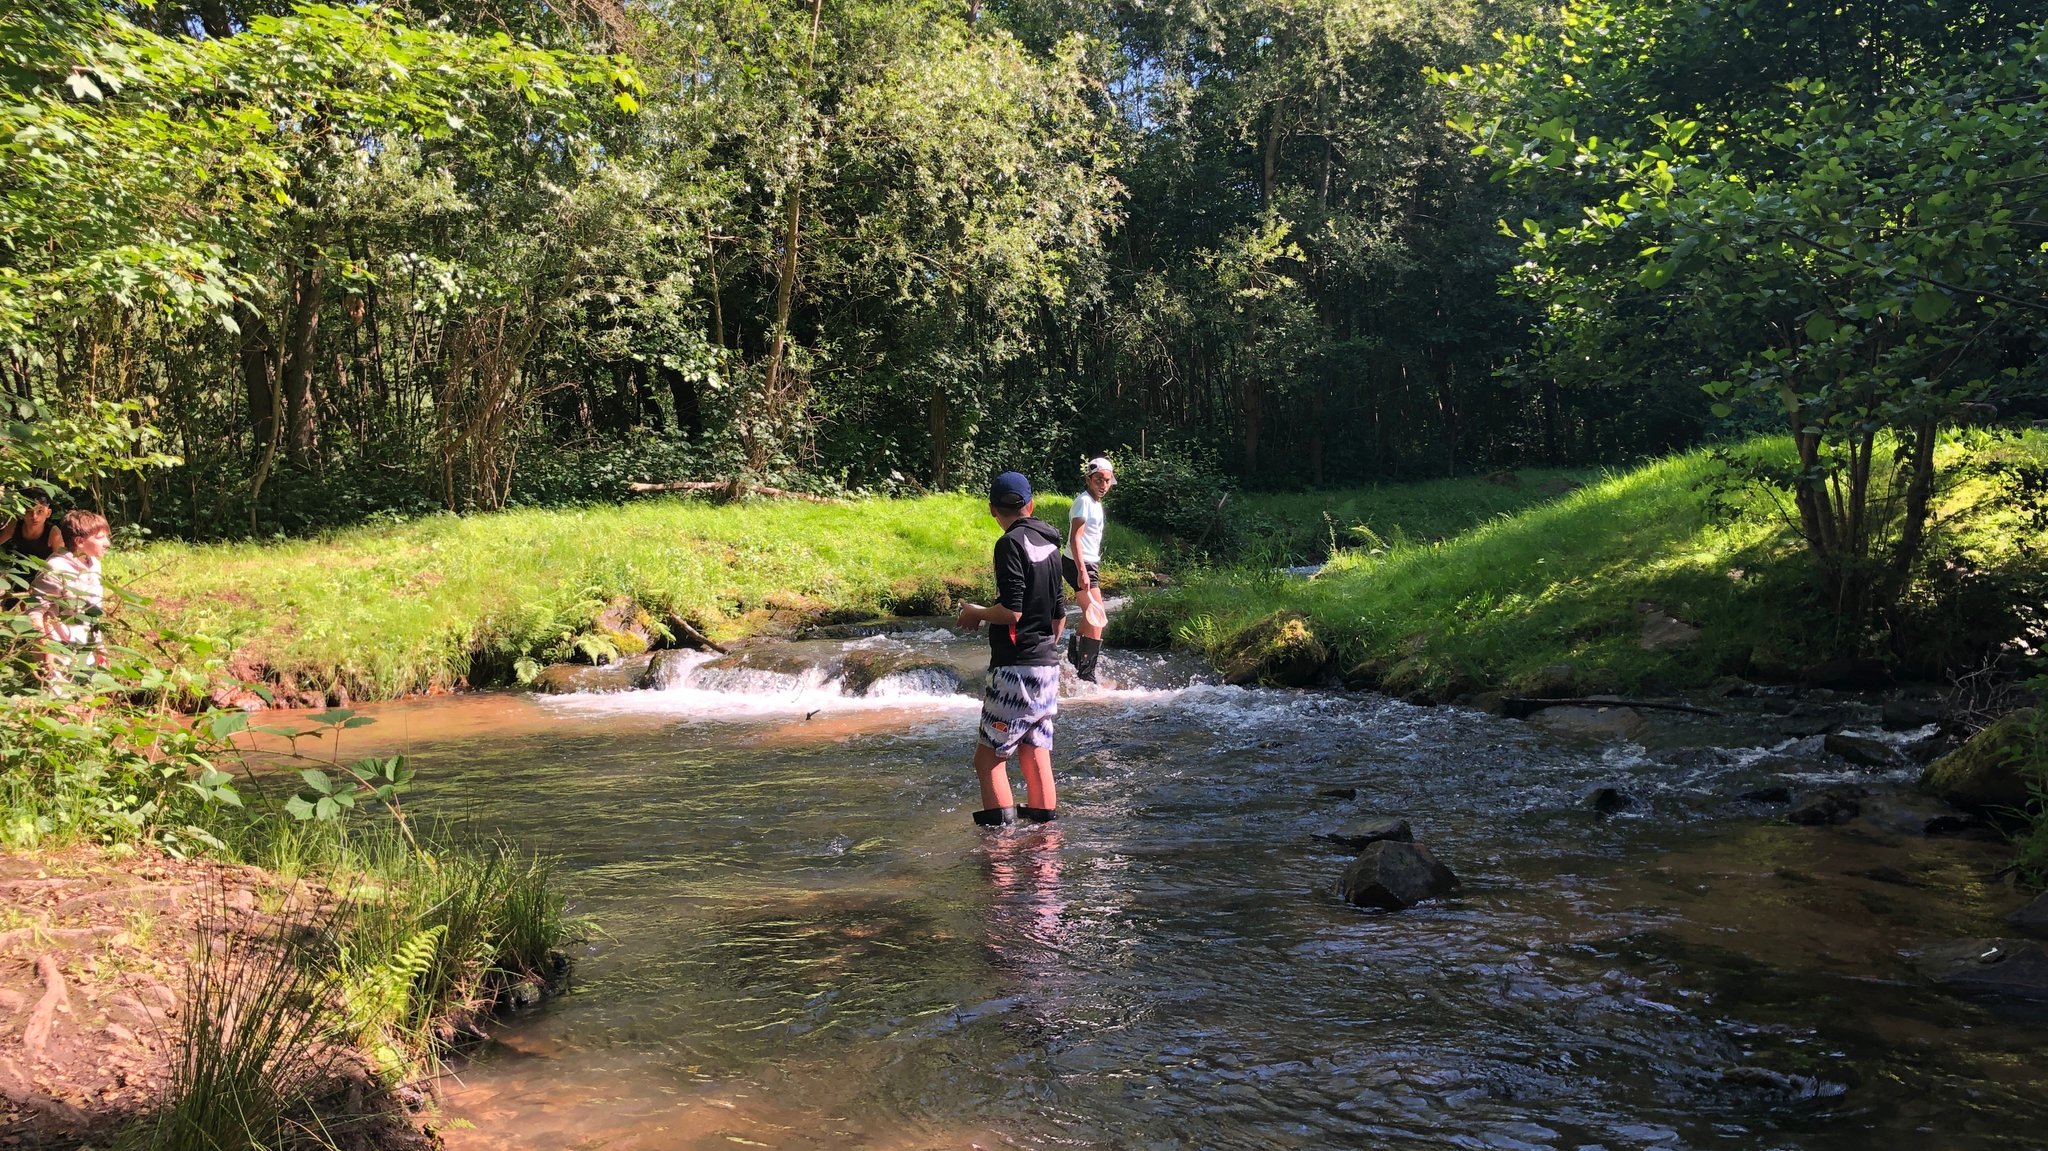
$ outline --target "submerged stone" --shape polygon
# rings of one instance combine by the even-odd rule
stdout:
[[[1382,840],[1369,844],[1343,874],[1338,885],[1338,897],[1355,906],[1393,911],[1406,909],[1426,900],[1451,892],[1459,886],[1456,876],[1421,844]]]
[[[1808,795],[1797,803],[1786,815],[1787,822],[1810,826],[1821,826],[1843,824],[1855,818],[1861,811],[1860,796],[1839,790],[1829,790]]]
[[[1928,947],[1911,954],[1915,967],[1921,974],[1945,990],[1964,995],[2048,1004],[2048,951],[2041,943],[2029,940],[1995,939],[1964,939]]]
[[[1635,799],[1625,791],[1609,786],[1593,788],[1582,797],[1582,804],[1601,814],[1609,814],[1635,806]]]
[[[1922,799],[1911,797],[1892,797],[1866,800],[1861,805],[1861,815],[1868,822],[1882,829],[1907,835],[1930,836],[1956,835],[1984,827],[1986,822],[1979,817]]]
[[[2036,897],[2028,903],[2007,916],[2006,923],[2015,930],[2031,936],[2048,936],[2048,893]]]
[[[1337,832],[1322,834],[1319,838],[1338,844],[1354,851],[1362,851],[1375,842],[1410,842],[1413,838],[1411,826],[1407,820],[1398,818],[1384,818],[1365,822],[1349,826]]]

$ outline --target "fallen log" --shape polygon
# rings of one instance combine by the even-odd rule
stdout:
[[[1659,710],[1714,717],[1723,716],[1722,712],[1676,702],[1610,697],[1542,698],[1505,696],[1500,699],[1499,714],[1506,718],[1522,719],[1551,707],[1581,707],[1585,708],[1626,707],[1642,710]]]
[[[844,504],[844,500],[769,486],[748,484],[738,480],[725,481],[697,481],[629,482],[629,490],[639,493],[674,491],[709,492],[719,493],[726,500],[735,500],[750,495],[795,499],[822,504]]]
[[[728,649],[711,640],[687,620],[678,615],[672,614],[667,619],[672,630],[689,645],[699,650],[711,650],[723,654],[728,654]]]

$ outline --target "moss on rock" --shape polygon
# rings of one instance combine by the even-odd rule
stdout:
[[[1287,686],[1303,686],[1316,680],[1330,657],[1329,649],[1315,636],[1306,616],[1298,612],[1275,612],[1245,627],[1222,644],[1214,659],[1228,684],[1266,683]]]
[[[2031,802],[2030,780],[2038,779],[2044,749],[2038,711],[2030,708],[2009,713],[1975,735],[1960,748],[1933,763],[1922,775],[1920,788],[1962,808],[1981,811],[2022,810]]]

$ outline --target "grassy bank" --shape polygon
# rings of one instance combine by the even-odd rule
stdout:
[[[1217,657],[1244,626],[1275,611],[1298,611],[1354,682],[1377,684],[1395,693],[1450,694],[1489,686],[1530,687],[1560,663],[1570,664],[1581,690],[1626,690],[1703,683],[1725,674],[1783,677],[1822,660],[1844,646],[1816,599],[1805,553],[1777,506],[1754,493],[1717,512],[1710,495],[1727,470],[1707,453],[1697,452],[1590,479],[1584,486],[1434,542],[1408,532],[1400,509],[1456,504],[1455,488],[1419,484],[1383,505],[1375,493],[1321,498],[1351,510],[1330,520],[1339,539],[1352,538],[1315,580],[1291,579],[1263,569],[1219,568],[1190,573],[1173,591],[1148,599],[1114,623],[1111,641],[1145,645],[1181,644]],[[1967,472],[1942,499],[1938,541],[1930,555],[1964,555],[1973,571],[2006,575],[2029,563],[2020,548],[2040,543],[2018,515],[1998,501],[1982,472]],[[1945,627],[1957,636],[1983,620],[1942,619],[1956,601],[1935,596],[1906,607],[1907,620],[1936,642]],[[1645,624],[1667,617],[1699,629],[1696,638],[1656,650],[1646,644]],[[1789,463],[1789,446],[1766,439],[1743,450],[1770,463]],[[2048,442],[2035,436],[1992,453],[2040,456]],[[1342,518],[1393,527],[1356,530]],[[1294,512],[1298,519],[1322,513],[1305,504]]]
[[[1228,513],[1241,520],[1240,545],[1244,560],[1278,565],[1320,562],[1341,551],[1443,541],[1495,519],[1546,503],[1600,476],[1595,471],[1544,469],[1414,483],[1377,485],[1371,488],[1294,493],[1242,493],[1234,496]]]
[[[501,1004],[536,1000],[566,967],[555,950],[571,932],[551,863],[505,844],[409,826],[400,801],[411,774],[402,761],[260,756],[268,774],[252,774],[235,746],[247,720],[240,712],[189,718],[134,701],[142,677],[118,666],[107,681],[61,699],[16,696],[0,718],[0,886],[11,894],[0,929],[0,1013],[17,1015],[37,1080],[6,1091],[6,1123],[37,1145],[110,1140],[134,1148],[422,1146],[402,1097]],[[294,723],[304,745],[332,749],[334,735],[365,720],[339,711]]]
[[[956,596],[986,595],[993,527],[984,502],[967,495],[829,505],[775,501],[718,504],[692,499],[651,500],[620,506],[424,519],[402,525],[351,529],[304,541],[197,546],[161,543],[109,558],[110,578],[151,601],[166,628],[218,637],[273,678],[365,699],[510,679],[517,660],[552,662],[585,657],[608,641],[602,616],[619,601],[630,601],[655,625],[673,613],[716,638],[789,627],[809,620],[883,612],[942,612]],[[1129,562],[1148,563],[1148,543],[1112,524],[1111,553]],[[1040,517],[1063,523],[1067,499],[1047,496],[1038,503]]]

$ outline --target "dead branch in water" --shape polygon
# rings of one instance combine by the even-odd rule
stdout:
[[[676,491],[716,493],[726,500],[737,500],[750,495],[795,499],[821,504],[842,504],[847,501],[802,492],[762,485],[754,485],[735,479],[727,481],[702,481],[630,482],[629,489],[637,493]]]
[[[729,653],[726,648],[711,640],[690,622],[679,615],[671,614],[668,618],[669,626],[687,643],[700,650],[711,650],[723,654]]]

